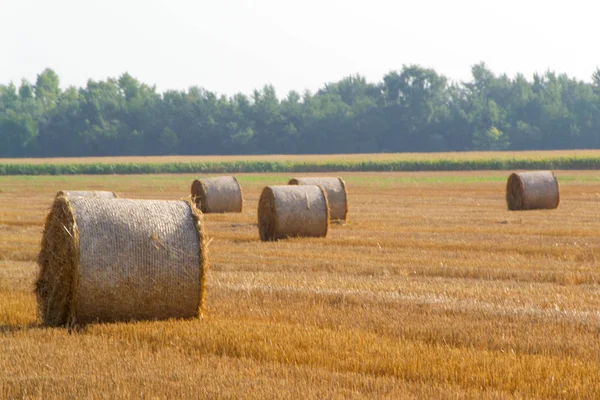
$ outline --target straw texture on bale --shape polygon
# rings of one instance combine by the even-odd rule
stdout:
[[[81,190],[73,191],[66,191],[64,190],[57,193],[56,197],[63,196],[70,198],[77,197],[92,197],[113,198],[117,198],[117,196],[114,192],[108,191],[79,191]]]
[[[343,179],[338,177],[317,177],[315,178],[296,178],[292,179],[287,183],[290,185],[315,185],[322,186],[326,191],[329,203],[330,211],[330,218],[333,220],[341,220],[346,221],[348,213],[348,203],[346,187]]]
[[[207,254],[201,212],[189,201],[177,201],[111,199],[96,197],[73,197],[58,196],[55,200],[47,217],[38,260],[39,272],[35,290],[41,318],[46,325],[78,325],[99,321],[117,321],[197,317],[202,312],[207,261]]]
[[[243,197],[241,187],[235,177],[231,176],[225,176],[223,177],[217,177],[198,180],[194,180],[191,187],[191,194],[198,208],[204,213],[213,213],[242,212],[243,202]]]
[[[507,205],[509,210],[555,209],[559,206],[560,201],[558,181],[552,171],[536,171],[530,172],[512,173],[508,179],[506,189],[506,197]]]
[[[283,185],[265,187],[260,196],[258,208],[258,222],[260,239],[264,241],[272,241],[289,237],[301,236],[308,237],[326,237],[329,227],[329,208],[327,194],[323,188],[315,185],[308,186],[287,186]]]

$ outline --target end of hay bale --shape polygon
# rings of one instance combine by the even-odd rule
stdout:
[[[79,234],[76,223],[74,212],[67,197],[59,196],[55,200],[46,218],[40,253],[37,260],[39,267],[38,277],[35,284],[35,290],[40,318],[45,325],[54,326],[69,324],[74,312],[74,295],[77,277],[77,270],[79,262]]]
[[[522,210],[524,206],[523,202],[524,196],[524,186],[522,181],[517,173],[512,173],[509,177],[507,181],[506,190],[506,200],[508,209],[512,211]]]
[[[243,210],[243,205],[244,201],[243,192],[240,184],[236,177],[231,177],[234,179],[233,180],[237,186],[239,193],[240,202],[239,200],[239,206],[234,208],[233,212],[236,212],[241,213]]]
[[[193,201],[188,201],[188,202],[194,222],[198,236],[198,240],[200,252],[200,258],[199,256],[200,263],[199,267],[200,271],[200,293],[197,310],[198,310],[198,317],[202,316],[204,312],[204,307],[206,295],[206,282],[208,269],[209,265],[207,261],[208,257],[208,248],[206,238],[207,238],[202,214]]]
[[[339,180],[342,187],[342,190],[344,194],[345,204],[345,208],[343,216],[344,217],[339,219],[342,220],[340,221],[347,222],[348,218],[349,206],[348,195],[346,186],[345,182],[341,177],[337,177]]]
[[[206,188],[204,184],[199,180],[197,179],[192,182],[191,188],[191,192],[192,200],[195,204],[197,208],[201,210],[202,214],[206,212]]]
[[[326,223],[324,232],[322,236],[326,237],[330,229],[331,219],[331,209],[329,197],[327,192],[323,187],[319,187],[320,190],[324,200],[325,206],[325,219]]]
[[[277,206],[275,196],[272,187],[265,187],[262,192],[259,200],[258,209],[258,218],[259,236],[262,241],[272,241],[277,240]]]

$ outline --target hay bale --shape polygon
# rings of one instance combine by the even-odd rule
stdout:
[[[330,211],[330,218],[333,220],[341,220],[346,221],[348,212],[348,202],[346,189],[344,179],[337,177],[317,177],[315,178],[296,178],[292,179],[287,183],[290,185],[315,185],[322,186],[326,191],[329,203]]]
[[[193,203],[185,201],[110,199],[98,197],[72,197],[59,196],[55,200],[47,217],[38,260],[39,272],[35,290],[40,314],[44,323],[51,326],[81,324],[98,321],[186,318],[198,316],[202,312],[207,261],[202,216]]]
[[[92,197],[113,198],[119,197],[113,192],[109,191],[79,191],[81,190],[73,191],[66,191],[62,190],[64,191],[59,191],[56,195],[56,197],[63,196],[70,198],[77,197]]]
[[[326,237],[329,227],[329,206],[326,192],[322,187],[314,185],[298,186],[287,186],[286,185],[265,187],[259,199],[258,212],[258,222],[260,238],[264,241],[271,241],[294,236],[315,237]]]
[[[532,172],[528,172],[512,173],[508,179],[506,189],[506,198],[508,210],[554,209],[559,206],[559,188],[557,179],[552,171],[536,171]]]
[[[204,213],[213,213],[242,212],[243,202],[243,197],[241,187],[235,177],[231,176],[224,176],[198,180],[194,180],[191,187],[191,195],[198,208]]]

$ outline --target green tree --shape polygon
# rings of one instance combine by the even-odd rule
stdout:
[[[12,82],[7,85],[0,85],[0,112],[10,109],[14,110],[18,107],[19,97],[15,86]]]
[[[14,84],[0,85],[0,144],[4,156],[61,156],[144,154],[342,153],[349,152],[473,150],[584,148],[600,148],[600,68],[592,74],[592,82],[584,82],[551,72],[536,74],[529,81],[521,73],[510,79],[506,74],[497,76],[482,62],[472,67],[472,79],[467,82],[450,82],[436,71],[415,65],[404,66],[385,75],[380,82],[370,83],[362,75],[353,75],[326,84],[314,94],[292,91],[279,101],[273,85],[266,85],[249,96],[242,94],[228,97],[194,86],[185,91],[156,92],[156,87],[142,83],[128,73],[102,81],[89,80],[85,87],[60,89],[58,76],[49,68],[39,74],[34,85],[23,79],[18,89]]]
[[[60,96],[61,92],[59,85],[60,81],[58,75],[51,69],[47,67],[41,74],[37,75],[35,86],[35,98],[41,103],[43,108],[46,110],[52,109],[56,104]]]
[[[19,97],[22,102],[34,99],[35,93],[35,89],[33,85],[28,81],[25,79],[23,79],[19,88]]]
[[[38,127],[36,121],[29,115],[19,113],[10,109],[7,113],[0,117],[0,156],[7,157],[13,157],[24,156],[28,154],[28,147],[32,145],[38,134]]]
[[[443,135],[441,123],[444,115],[449,111],[447,105],[449,97],[447,89],[447,79],[443,76],[439,75],[433,70],[420,67],[416,65],[404,66],[400,72],[393,71],[384,76],[381,88],[384,101],[384,106],[388,109],[384,116],[388,120],[391,131],[387,134],[391,146],[388,151],[425,151],[433,141],[440,147],[446,147],[440,140]]]
[[[595,72],[592,75],[593,88],[595,93],[598,94],[600,94],[600,68],[597,68]]]

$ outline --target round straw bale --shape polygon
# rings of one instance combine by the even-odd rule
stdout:
[[[533,172],[527,172],[513,173],[509,176],[506,188],[506,198],[508,210],[554,209],[559,206],[559,187],[557,179],[552,171],[535,171]]]
[[[263,190],[259,200],[258,211],[258,222],[260,238],[264,241],[272,241],[284,238],[297,236],[314,237],[326,237],[329,227],[329,206],[326,192],[322,187],[314,185],[298,186],[287,186],[283,185],[266,187]]]
[[[296,178],[292,179],[287,183],[290,185],[315,185],[322,186],[327,193],[330,210],[330,218],[333,220],[341,220],[346,221],[348,212],[348,202],[346,188],[344,180],[338,177],[317,177],[313,178]]]
[[[63,196],[70,198],[77,197],[92,197],[113,198],[117,198],[117,196],[114,192],[108,191],[83,191],[79,190],[75,191],[66,191],[62,190],[64,191],[59,191],[56,195],[56,197]]]
[[[198,180],[194,180],[191,187],[191,194],[197,206],[204,213],[213,213],[242,212],[243,202],[243,197],[241,187],[235,177],[231,176],[224,176]]]
[[[47,217],[38,260],[39,270],[35,291],[41,318],[46,325],[71,325],[99,321],[187,318],[198,316],[202,312],[207,261],[207,254],[201,214],[190,201],[177,201],[111,199],[96,197],[73,197],[58,196],[55,200]]]

